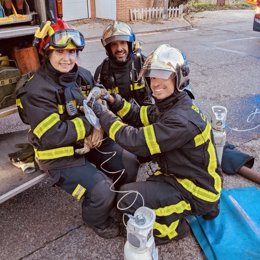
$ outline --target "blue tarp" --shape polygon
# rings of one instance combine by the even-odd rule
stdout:
[[[244,187],[246,188],[228,189],[223,189],[220,202],[220,214],[214,220],[205,220],[201,217],[191,217],[188,219],[193,233],[208,260],[260,260],[260,189],[256,187]]]

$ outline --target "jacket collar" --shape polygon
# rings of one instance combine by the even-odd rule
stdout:
[[[155,98],[154,97],[157,108],[158,106],[159,112],[163,112],[170,109],[171,108],[176,105],[177,102],[182,99],[186,96],[187,96],[187,93],[183,91],[184,92],[174,92],[173,94],[166,98],[162,100],[159,100]]]

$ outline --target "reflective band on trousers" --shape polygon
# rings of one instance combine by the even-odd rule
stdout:
[[[144,126],[148,126],[150,124],[148,118],[148,106],[141,106],[140,109],[140,117],[141,121]]]
[[[111,139],[115,141],[115,137],[116,133],[120,130],[121,126],[122,128],[125,124],[122,122],[117,120],[117,121],[114,122],[110,127],[109,132],[109,136]]]
[[[75,118],[72,120],[70,120],[74,123],[77,134],[77,141],[84,139],[86,134],[86,130],[82,119],[80,118]]]
[[[85,188],[79,184],[78,184],[72,193],[72,196],[78,200],[79,201],[85,193],[86,192],[86,188]]]
[[[195,145],[196,147],[203,144],[208,143],[207,151],[209,155],[208,173],[211,175],[214,180],[214,187],[217,193],[218,194],[216,194],[198,186],[190,180],[186,179],[181,179],[177,178],[177,181],[188,191],[198,198],[209,202],[215,202],[220,199],[221,183],[221,179],[218,173],[216,172],[217,164],[216,152],[215,151],[214,146],[211,140],[211,127],[209,123],[207,121],[207,124],[205,128],[202,133],[197,135],[194,139]]]
[[[176,204],[175,204],[163,207],[156,209],[154,209],[155,214],[159,217],[168,216],[174,213],[180,214],[184,212],[185,210],[190,211],[191,211],[191,207],[189,203],[185,201],[180,201]]]
[[[21,107],[19,108],[23,109],[23,106],[20,99],[16,99],[16,107]]]
[[[159,153],[161,153],[159,145],[157,142],[155,134],[153,125],[151,125],[143,127],[146,143],[151,154],[151,155]]]
[[[63,157],[72,156],[74,155],[74,147],[70,146],[66,147],[63,147],[52,149],[41,151],[39,151],[35,149],[35,157],[39,160],[48,160],[55,159]]]
[[[176,231],[177,228],[179,224],[179,220],[175,220],[177,221],[172,222],[170,226],[169,227],[165,224],[160,224],[157,222],[154,223],[153,228],[159,231],[160,235],[156,235],[157,237],[162,238],[168,236],[170,240],[171,239],[177,236],[179,234]]]
[[[140,84],[137,82],[135,82],[134,85],[130,84],[130,87],[131,91],[141,89],[145,87],[145,85],[144,84]]]
[[[124,99],[124,103],[122,109],[117,112],[118,115],[122,118],[128,113],[131,108],[131,104],[125,100]]]
[[[60,117],[59,114],[55,113],[53,113],[38,124],[33,131],[33,132],[39,139],[53,126],[58,122],[60,121]]]

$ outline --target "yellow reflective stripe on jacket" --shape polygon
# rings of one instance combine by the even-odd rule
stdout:
[[[160,224],[157,222],[154,223],[153,228],[159,231],[160,235],[155,235],[160,238],[168,236],[169,238],[170,239],[171,239],[177,236],[179,234],[176,231],[177,228],[179,224],[179,220],[175,220],[177,221],[172,222],[170,226],[169,227],[165,224]]]
[[[113,89],[108,89],[108,91],[111,95],[111,93],[115,93],[118,94],[119,93],[119,89],[116,85]]]
[[[203,144],[207,141],[211,139],[211,126],[208,121],[206,125],[206,126],[202,133],[197,135],[197,137],[196,135],[194,139],[195,145],[195,147],[197,147]]]
[[[146,86],[144,84],[140,84],[137,82],[135,82],[133,86],[133,84],[130,84],[130,87],[131,91],[136,90],[138,90],[143,88]]]
[[[155,134],[153,125],[151,125],[143,127],[146,143],[151,154],[151,155],[159,153],[161,153],[159,145],[157,142]]]
[[[119,129],[125,125],[124,123],[118,120],[114,122],[111,126],[109,130],[109,137],[113,140],[115,141],[115,137],[116,133],[120,130]]]
[[[22,110],[23,108],[23,106],[20,99],[16,99],[16,106],[21,108]]]
[[[77,134],[77,141],[84,139],[84,138],[86,134],[86,130],[82,119],[80,118],[75,118],[72,120],[70,121],[74,123]]]
[[[121,109],[116,113],[122,118],[128,113],[131,108],[131,104],[125,100],[124,99],[124,103],[122,109]]]
[[[58,103],[57,108],[59,114],[63,114],[66,110],[66,108],[64,104],[59,104]],[[72,100],[74,106],[75,106],[76,108],[77,104],[76,100]]]
[[[205,201],[212,202],[216,202],[220,197],[220,193],[216,194],[198,186],[191,181],[187,179],[183,179],[177,178],[176,179],[184,188],[190,192],[196,197]]]
[[[39,160],[46,160],[55,159],[63,157],[71,156],[74,155],[74,147],[70,146],[66,147],[63,147],[57,148],[41,151],[39,151],[35,149],[35,157]]]
[[[78,200],[80,200],[85,193],[86,192],[86,188],[85,188],[79,184],[78,184],[72,193],[72,196]]]
[[[214,145],[213,145],[212,141],[210,141],[208,147],[207,152],[208,150],[209,155],[209,159],[208,170],[209,174],[213,177],[214,181],[214,188],[219,194],[222,188],[222,182],[221,178],[217,172],[216,173],[217,163],[217,159]]]
[[[57,109],[58,109],[58,113],[61,114],[63,114],[65,111],[65,105],[58,104]]]
[[[158,170],[154,172],[154,175],[157,176],[162,174],[162,172]]]
[[[214,180],[214,187],[218,194],[216,194],[198,186],[196,186],[196,184],[191,181],[187,179],[181,179],[177,178],[177,180],[183,187],[194,195],[194,196],[199,198],[205,201],[212,202],[218,201],[220,197],[221,185],[221,179],[219,175],[216,171],[217,165],[217,160],[215,151],[214,146],[211,140],[211,127],[209,123],[207,122],[206,126],[202,133],[197,135],[194,139],[195,145],[196,147],[200,145],[204,144],[208,141],[209,141],[207,150],[209,155],[208,172],[212,177]]]
[[[46,118],[36,126],[36,127],[33,131],[33,132],[39,139],[52,127],[58,122],[59,122],[60,118],[59,114],[55,113],[52,114]]]
[[[154,210],[155,214],[160,217],[164,216],[168,216],[174,213],[180,214],[184,212],[186,210],[191,211],[191,207],[189,203],[185,201],[181,200],[183,201],[180,201],[176,204],[159,208]]]
[[[148,126],[150,123],[149,124],[148,113],[148,106],[141,106],[140,109],[140,117],[141,121],[144,126]]]

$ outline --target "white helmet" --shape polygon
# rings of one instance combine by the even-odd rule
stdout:
[[[189,72],[189,68],[186,60],[181,51],[167,44],[164,44],[159,46],[156,50],[149,55],[146,60],[139,75],[139,78],[144,77],[152,77],[164,79],[168,79],[171,77],[176,79],[176,87],[178,91],[182,91],[186,84],[189,80],[188,76]]]

